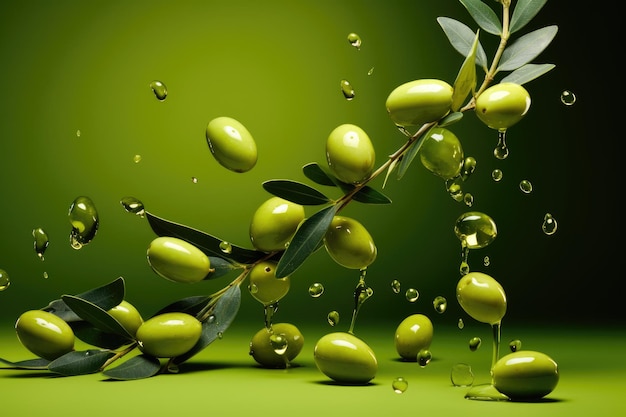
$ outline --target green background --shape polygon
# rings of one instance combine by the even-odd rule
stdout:
[[[342,122],[360,125],[373,140],[379,165],[405,141],[386,115],[384,100],[397,85],[419,78],[440,78],[452,84],[463,58],[450,46],[435,18],[448,15],[475,27],[461,3],[454,1],[379,1],[257,2],[237,0],[226,2],[209,1],[9,2],[0,7],[0,51],[3,65],[0,80],[0,153],[2,157],[0,235],[0,267],[11,277],[11,286],[0,294],[0,357],[15,361],[29,356],[16,342],[12,325],[22,311],[42,307],[62,294],[76,294],[124,276],[127,297],[147,318],[165,304],[190,295],[209,294],[229,283],[228,277],[191,285],[176,284],[157,277],[146,262],[146,247],[155,236],[145,220],[124,211],[119,199],[129,195],[140,199],[150,212],[249,248],[248,225],[255,208],[270,196],[260,185],[267,179],[284,178],[307,182],[300,168],[310,162],[325,163],[324,144],[328,133]],[[455,301],[454,288],[459,277],[460,243],[452,231],[456,217],[469,210],[487,212],[497,222],[499,235],[489,247],[470,252],[470,267],[490,274],[504,286],[509,304],[503,323],[504,340],[525,336],[531,346],[582,369],[564,376],[554,404],[515,405],[508,412],[570,415],[589,399],[580,385],[567,385],[570,378],[607,378],[611,351],[595,354],[587,332],[599,331],[598,343],[623,344],[624,312],[620,305],[619,245],[612,243],[621,236],[617,214],[619,139],[608,117],[617,93],[610,82],[614,67],[587,45],[612,39],[614,29],[598,12],[551,0],[522,33],[554,23],[560,27],[555,40],[534,63],[556,63],[556,69],[527,85],[534,101],[525,119],[507,133],[510,156],[501,162],[492,156],[498,135],[480,124],[471,113],[451,128],[461,139],[465,153],[478,159],[477,170],[463,187],[476,198],[471,208],[448,197],[443,182],[416,161],[400,181],[391,175],[383,190],[394,202],[387,206],[348,205],[344,214],[361,220],[375,239],[379,256],[366,275],[374,295],[359,312],[355,333],[379,345],[384,364],[373,389],[329,387],[309,357],[316,335],[348,328],[358,273],[335,265],[323,251],[316,252],[292,277],[291,293],[281,301],[274,321],[288,321],[310,331],[300,367],[275,373],[258,369],[246,352],[248,338],[263,325],[263,307],[244,290],[239,316],[222,343],[242,350],[209,348],[195,369],[215,371],[231,385],[211,383],[211,372],[193,372],[130,383],[134,390],[161,398],[160,390],[191,390],[198,382],[211,384],[215,399],[183,400],[194,410],[232,401],[231,407],[251,408],[254,401],[244,404],[246,396],[271,403],[276,392],[260,387],[269,379],[305,408],[366,411],[373,392],[384,392],[378,404],[387,410],[405,412],[421,405],[432,411],[451,407],[468,415],[491,412],[491,404],[467,403],[457,389],[451,406],[449,383],[435,378],[419,396],[416,389],[391,399],[390,378],[401,364],[393,360],[392,332],[404,317],[417,311],[428,315],[442,334],[466,340],[477,331],[488,341],[490,331],[466,316]],[[232,116],[248,127],[259,147],[259,162],[252,171],[241,174],[228,171],[214,160],[203,136],[207,122],[218,116]],[[52,378],[4,370],[0,379],[10,409],[17,404],[15,392],[77,390],[83,402],[105,390],[128,390],[120,384],[97,383],[98,377]],[[74,198],[88,195],[97,207],[101,224],[95,239],[80,250],[70,248],[68,210]],[[441,362],[435,361],[424,371],[446,375],[448,362],[467,354],[462,342],[454,347],[440,345]],[[50,242],[43,262],[35,255],[31,231],[39,226],[49,234]],[[393,278],[421,293],[417,302],[410,303],[390,289]],[[556,235],[542,234],[541,219],[549,211],[559,223]],[[168,86],[168,99],[159,103],[148,86],[155,79]],[[349,80],[357,92],[354,101],[344,100],[339,87],[341,79]],[[449,300],[446,313],[436,314],[431,301],[440,294]],[[306,288],[316,281],[326,286],[322,298],[309,298]],[[569,108],[559,101],[562,90],[572,90],[579,100]],[[326,324],[326,313],[336,309],[342,318],[335,330]],[[348,33],[358,32],[363,42],[359,51],[346,42]],[[106,402],[129,404],[130,398],[111,391]],[[525,178],[533,183],[533,193],[523,194],[517,185]],[[493,55],[495,41],[482,34],[488,57]],[[498,184],[489,176],[495,167],[505,172]],[[462,335],[455,326],[460,317],[467,323]],[[300,385],[279,380],[285,374],[297,381]],[[480,361],[490,356],[486,342]],[[381,190],[383,177],[371,184]]]

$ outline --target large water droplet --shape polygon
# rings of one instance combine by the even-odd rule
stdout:
[[[336,310],[330,311],[327,316],[327,320],[330,325],[334,327],[335,326],[339,323],[339,319],[340,319],[339,313]]]
[[[311,297],[316,298],[320,297],[323,293],[324,292],[324,288],[323,284],[319,283],[314,283],[309,287],[308,292]]]
[[[154,94],[156,98],[160,101],[164,101],[167,97],[168,93],[166,87],[161,81],[155,80],[150,83],[150,87]]]
[[[231,254],[232,252],[232,244],[226,241],[221,241],[219,244],[219,248],[223,253],[227,254]]]
[[[527,194],[531,193],[533,189],[532,183],[528,180],[522,180],[521,182],[520,180],[519,186],[520,190],[524,193]]]
[[[412,303],[418,300],[419,296],[419,291],[414,288],[410,288],[406,290],[405,294],[406,300]]]
[[[49,244],[49,240],[48,235],[42,228],[37,228],[32,230],[32,235],[34,239],[34,249],[38,257],[44,262],[44,254]]]
[[[503,172],[499,169],[494,169],[491,174],[492,178],[495,182],[499,182],[502,180],[503,176]]]
[[[0,291],[4,291],[5,290],[9,287],[11,282],[8,274],[5,270],[1,269],[0,270]]]
[[[126,212],[131,213],[143,218],[145,215],[145,209],[143,203],[138,199],[134,197],[130,196],[126,196],[121,199],[120,202]]]
[[[482,341],[480,337],[474,337],[469,340],[469,349],[472,351],[476,351],[481,345]]]
[[[568,90],[564,90],[561,94],[560,98],[562,103],[567,106],[571,106],[575,104],[576,100],[576,97],[574,93]]]
[[[400,394],[404,393],[407,390],[408,386],[408,381],[407,381],[402,377],[396,377],[392,382],[392,388],[395,393]]]
[[[391,286],[392,290],[395,294],[399,294],[401,290],[401,284],[399,280],[395,279],[393,281],[392,279]]]
[[[474,375],[470,365],[463,363],[458,363],[453,366],[450,375],[451,381],[454,386],[461,387],[472,386],[474,379]]]
[[[350,82],[344,79],[345,80],[341,80],[340,85],[343,96],[349,101],[355,98],[355,92],[353,87]]]
[[[447,307],[447,301],[445,297],[441,296],[438,296],[434,298],[433,302],[433,306],[436,312],[440,314],[442,314],[446,311]]]
[[[282,335],[278,334],[272,334],[270,337],[270,343],[274,352],[278,354],[279,355],[283,355],[287,351],[288,345],[288,339]]]
[[[417,361],[421,367],[424,367],[428,365],[432,359],[432,354],[430,350],[428,349],[422,349],[418,352],[417,357]]]
[[[362,41],[359,35],[355,33],[349,33],[347,37],[348,42],[354,47],[358,50],[360,50],[361,45]]]
[[[542,226],[542,230],[546,235],[550,235],[554,234],[557,230],[557,222],[554,218],[550,213],[546,213],[543,220]]]
[[[89,197],[83,196],[78,196],[73,202],[70,207],[68,215],[72,228],[70,234],[70,243],[71,247],[78,250],[92,241],[98,231],[99,223],[99,215],[93,202]]]
[[[474,211],[475,212],[467,212],[461,215],[455,222],[454,231],[456,235],[464,246],[470,249],[475,249],[482,248],[490,244],[497,237],[497,228],[495,222],[487,215],[483,213]]]
[[[509,150],[506,143],[506,130],[499,130],[498,133],[498,141],[496,146],[494,149],[493,153],[496,158],[502,160],[507,158],[509,154]]]

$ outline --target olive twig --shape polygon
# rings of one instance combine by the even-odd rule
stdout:
[[[115,352],[115,355],[110,358],[101,366],[100,371],[102,371],[114,362],[132,351],[138,346],[138,342],[134,341],[124,349],[120,351]]]

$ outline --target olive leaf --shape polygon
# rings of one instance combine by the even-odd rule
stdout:
[[[51,362],[48,366],[48,369],[53,372],[67,376],[72,376],[90,374],[100,371],[101,367],[111,358],[115,355],[115,352],[106,350],[89,349],[82,351],[73,351],[65,354]]]
[[[302,168],[304,175],[311,180],[318,184],[328,186],[336,186],[337,184],[331,175],[323,170],[317,163],[313,162],[306,165]]]
[[[547,0],[517,0],[511,19],[509,31],[511,34],[516,32],[521,29],[534,18],[547,2]]]
[[[210,264],[212,270],[203,280],[208,280],[217,278],[221,277],[238,268],[238,267],[229,261],[221,257],[209,256]]]
[[[397,176],[398,180],[402,178],[418,153],[422,145],[424,138],[429,134],[430,130],[429,129],[419,137],[405,152],[402,159],[399,164]]]
[[[262,183],[263,188],[270,193],[274,195],[295,203],[303,205],[319,205],[329,203],[330,199],[320,192],[313,188],[303,183],[290,180],[269,180]]]
[[[198,314],[206,305],[212,298],[211,296],[191,296],[174,302],[162,308],[153,315],[154,316],[159,315],[164,313],[175,312],[181,312],[189,314],[194,316]]]
[[[502,25],[498,17],[492,8],[490,7],[481,0],[460,0],[460,1],[470,14],[474,20],[482,29],[491,34],[499,36],[502,32]]]
[[[448,126],[455,123],[459,122],[463,117],[464,113],[457,111],[450,113],[440,120],[437,124],[437,126],[442,127]]]
[[[376,190],[369,186],[365,185],[360,188],[358,192],[353,195],[353,200],[361,203],[370,204],[391,204],[392,200],[388,197]],[[351,192],[354,190],[355,186],[351,184],[343,183],[340,186],[345,193]]]
[[[454,19],[446,17],[438,17],[437,22],[439,23],[453,48],[466,57],[470,51],[474,42],[475,34],[467,25]],[[485,51],[479,41],[477,48],[476,55],[476,64],[482,67],[486,74],[488,71],[488,63]]]
[[[552,41],[556,35],[558,30],[558,26],[552,25],[531,32],[519,38],[508,46],[503,52],[498,66],[495,72],[504,71],[511,71],[519,68],[523,65],[528,63],[539,55]]]
[[[80,321],[74,321],[69,323],[76,337],[89,345],[95,346],[106,349],[116,349],[132,342],[133,341],[126,336],[104,331],[86,321],[82,320]]]
[[[468,95],[469,94],[474,92],[476,85],[476,70],[475,59],[479,36],[479,31],[477,31],[471,50],[465,59],[458,73],[454,83],[451,108],[452,112],[457,112],[460,108]]]
[[[394,172],[398,165],[399,161],[399,159],[395,159],[393,160],[392,160],[388,168],[383,182],[382,187],[384,189],[391,173]]]
[[[1,358],[0,357],[0,362],[10,366],[10,368],[16,369],[39,370],[48,370],[48,364],[52,361],[42,358],[38,358],[25,360],[14,362]]]
[[[62,298],[65,303],[78,315],[86,321],[90,323],[97,328],[105,332],[119,335],[130,340],[134,340],[133,336],[129,334],[127,330],[112,316],[106,311],[96,305],[76,296],[67,295],[63,295]]]
[[[148,355],[143,354],[132,357],[116,367],[107,369],[102,374],[114,380],[132,380],[148,378],[154,376],[160,371],[161,367],[159,359]]]
[[[526,64],[512,72],[502,79],[500,82],[510,82],[522,85],[539,77],[552,70],[556,66],[553,64]]]

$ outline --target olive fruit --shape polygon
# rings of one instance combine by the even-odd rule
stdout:
[[[179,356],[186,353],[197,343],[201,336],[202,330],[202,326],[201,322],[191,315],[183,312],[171,312],[159,314],[148,319],[137,329],[136,336],[139,348],[145,354],[160,358],[170,358]]]
[[[217,161],[224,167],[232,171],[240,173],[249,171],[255,166],[258,158],[256,143],[247,128],[238,121],[230,117],[222,116],[214,119],[209,122],[206,128],[206,139],[212,154]]]
[[[299,225],[304,219],[305,214],[303,206],[278,197],[271,197],[261,204],[257,209],[253,215],[249,230],[250,239],[254,247],[258,250],[268,252],[284,250],[295,233]]]
[[[49,312],[41,310],[29,310],[20,315],[15,324],[15,328],[18,339],[24,347],[37,356],[51,361],[56,359],[61,356],[74,350],[75,336],[73,331],[69,324],[59,317]]]
[[[286,364],[296,358],[302,350],[304,343],[304,339],[302,334],[296,326],[290,323],[276,323],[271,325],[271,330],[265,327],[259,330],[252,338],[250,342],[250,354],[257,363],[267,368],[284,368]],[[272,343],[270,337],[274,335],[282,336],[286,342],[286,350],[281,354],[277,353],[276,348]]]
[[[386,101],[386,108],[389,116],[394,123],[399,126],[420,126],[426,123],[437,121],[445,116],[449,113],[452,103],[453,87],[444,81],[436,79],[420,79],[405,83],[395,88],[389,95]]]
[[[130,335],[135,336],[137,330],[143,322],[143,318],[137,309],[132,304],[125,300],[124,300],[119,304],[107,311],[108,313],[116,319],[126,330]]]
[[[445,128],[435,127],[430,130],[424,138],[420,148],[420,158],[423,165],[434,174],[446,180],[459,176],[464,162],[464,152],[460,141],[454,133]]]
[[[314,360],[318,369],[328,377],[337,382],[345,384],[360,385],[366,384],[374,378],[378,370],[378,363],[375,355],[373,351],[364,341],[350,333],[344,332],[334,332],[322,336],[317,342],[314,348]]]
[[[529,93],[524,87],[518,84],[505,82],[491,86],[476,98],[476,106],[475,111],[478,118],[486,125],[490,128],[501,131],[505,130],[520,121],[530,108],[531,100]]]
[[[371,141],[366,132],[358,126],[351,124],[342,124],[331,131],[326,142],[326,155],[328,165],[331,171],[337,178],[343,182],[353,184],[361,183],[371,175],[375,164],[375,151]]]
[[[276,278],[275,274],[277,262],[273,261],[263,261],[254,265],[250,271],[249,276],[249,289],[252,296],[258,301],[265,305],[269,305],[275,303],[284,297],[288,293],[290,286],[290,277]]]
[[[371,236],[365,227],[356,220],[348,217],[340,216],[334,216],[324,237],[323,242],[328,253],[333,260],[340,265],[346,268],[353,269],[363,269],[373,263],[377,255],[377,249]]]
[[[490,324],[495,324],[499,323],[505,314],[507,306],[506,296],[503,288],[495,279],[485,273],[477,272],[469,272],[459,280],[456,289],[456,293],[457,299],[464,311],[477,321]]]
[[[202,280],[211,272],[210,261],[207,255],[195,246],[181,239],[172,237],[157,237],[150,244],[147,251],[147,256],[148,262],[152,269],[160,276],[168,280],[181,283],[194,283]]]
[[[559,380],[559,373],[557,363],[547,355],[538,351],[521,350],[504,356],[497,361],[492,370],[493,382],[496,389],[507,396],[512,400],[521,400],[526,401],[539,399],[545,396],[554,390]]]
[[[405,318],[397,327],[395,333],[395,347],[397,352],[403,360],[416,361],[420,350],[429,348],[432,342],[433,336],[433,325],[430,319],[425,314],[412,314]]]

